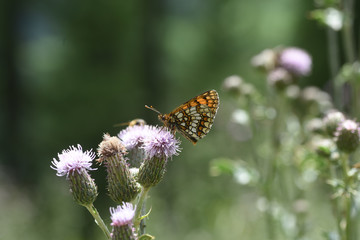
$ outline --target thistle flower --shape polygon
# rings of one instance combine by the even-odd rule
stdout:
[[[346,120],[342,122],[340,122],[338,127],[335,133],[335,142],[339,150],[349,153],[350,153],[356,150],[356,149],[359,145],[360,141],[360,129],[358,125],[355,121],[350,120]]]
[[[323,123],[325,127],[326,132],[331,136],[335,136],[335,133],[338,127],[339,123],[345,121],[345,117],[344,114],[338,111],[331,111],[333,112],[329,112],[323,119]]]
[[[318,118],[313,118],[306,123],[305,127],[308,131],[312,133],[316,133],[320,134],[324,132],[324,127],[322,119]]]
[[[333,106],[331,100],[331,96],[327,93],[323,91],[316,87],[305,87],[301,92],[301,100],[303,101],[304,105],[311,109],[309,110],[314,111],[313,113],[314,115],[318,115],[320,113],[328,112]]]
[[[61,154],[58,154],[58,160],[54,158],[52,162],[51,168],[57,171],[57,176],[65,176],[66,174],[66,179],[69,181],[70,189],[75,201],[79,204],[85,206],[92,204],[95,200],[97,196],[97,187],[93,179],[89,175],[88,171],[93,170],[97,170],[91,167],[93,159],[95,158],[95,154],[91,150],[83,152],[81,145],[76,146],[78,147],[70,146],[69,149],[63,150]]]
[[[312,64],[312,60],[309,54],[305,51],[299,48],[293,47],[289,47],[291,48],[285,48],[285,49],[281,51],[279,58],[279,66],[285,69],[296,76],[304,76],[308,75],[311,71]]]
[[[174,155],[178,155],[179,150],[180,152],[179,146],[180,142],[174,136],[171,132],[164,128],[160,128],[154,127],[147,138],[145,140],[144,138],[144,143],[143,147],[148,158],[158,157],[159,158],[165,157],[165,159],[170,158]]]
[[[121,203],[125,201],[129,202],[135,199],[139,192],[139,187],[130,171],[129,166],[124,156],[126,153],[126,149],[120,140],[116,137],[111,137],[107,134],[104,134],[103,140],[99,145],[98,151],[99,159],[98,161],[105,164],[107,171],[108,192],[113,201],[117,203]]]
[[[269,71],[275,68],[277,56],[277,52],[275,50],[271,49],[266,49],[262,51],[262,52],[255,56],[251,59],[251,63],[255,68],[266,71]]]
[[[164,174],[167,161],[170,158],[174,155],[178,155],[180,142],[175,138],[173,134],[166,129],[160,129],[156,127],[153,127],[153,131],[151,131],[148,137],[144,139],[143,149],[145,150],[146,159],[145,160],[140,167],[138,177],[138,181],[143,187],[147,188],[155,185],[160,182]]]
[[[129,152],[130,165],[134,167],[139,167],[141,163],[144,159],[145,157],[145,153],[143,148],[142,148],[144,141],[150,134],[153,130],[153,127],[152,127],[148,125],[136,125],[134,126],[130,126],[123,130],[118,134],[118,136],[122,141],[126,148]]]
[[[236,75],[232,75],[224,79],[222,86],[223,90],[228,92],[236,96],[250,96],[254,94],[255,92],[253,85],[245,82],[244,81],[240,76]]]
[[[110,208],[111,218],[112,222],[111,225],[113,228],[111,235],[112,240],[135,240],[136,238],[135,230],[132,222],[135,215],[135,209],[134,209],[132,204],[130,203],[123,203],[122,206],[117,206],[117,208]]]
[[[282,68],[277,68],[268,73],[267,80],[267,81],[269,85],[274,87],[278,90],[282,90],[286,88],[287,86],[291,85],[294,81],[293,77],[292,76],[286,69]]]
[[[239,76],[235,75],[233,75],[226,78],[225,79],[222,85],[223,89],[228,92],[235,94],[239,94],[241,91],[241,87],[243,83],[243,79]]]
[[[333,153],[336,148],[335,144],[334,143],[331,139],[325,138],[317,138],[312,141],[313,147],[316,152],[318,155],[326,158],[330,158],[332,153]]]

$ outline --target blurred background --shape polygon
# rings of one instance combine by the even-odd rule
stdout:
[[[150,191],[149,205],[152,209],[147,231],[160,239],[264,239],[261,215],[255,208],[256,193],[253,188],[241,187],[228,177],[210,177],[209,164],[212,159],[223,157],[240,157],[247,152],[241,141],[233,139],[228,123],[233,104],[221,90],[222,80],[236,73],[262,91],[265,87],[264,78],[251,67],[250,58],[266,48],[280,46],[298,46],[309,52],[313,59],[313,70],[311,76],[303,79],[300,86],[314,85],[321,88],[325,87],[329,77],[326,50],[325,31],[314,22],[308,19],[308,13],[314,8],[313,1],[293,0],[246,1],[232,0],[188,0],[122,1],[108,0],[102,1],[6,0],[0,3],[1,15],[1,57],[0,74],[1,106],[0,197],[0,239],[104,239],[87,210],[73,203],[65,178],[58,178],[50,167],[51,160],[64,149],[71,145],[81,144],[84,149],[96,149],[105,132],[115,135],[122,129],[112,125],[141,117],[151,124],[160,124],[155,113],[144,108],[145,104],[151,105],[166,114],[185,101],[209,89],[218,89],[221,101],[215,124],[209,134],[195,146],[182,137],[182,152],[169,163],[167,172],[163,181]],[[92,175],[98,185],[100,194],[95,204],[105,220],[109,224],[109,207],[114,205],[106,194],[105,169],[101,166]],[[327,227],[326,223],[319,223],[320,228]]]

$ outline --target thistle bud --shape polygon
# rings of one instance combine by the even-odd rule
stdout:
[[[138,175],[138,181],[143,187],[148,188],[154,186],[160,182],[166,170],[166,166],[168,159],[172,157],[173,155],[177,155],[180,150],[179,147],[180,142],[168,131],[164,129],[159,129],[154,127],[149,136],[145,139],[143,147],[146,154],[146,158],[140,167]]]
[[[70,189],[75,201],[79,204],[85,206],[92,204],[95,200],[97,196],[97,187],[94,181],[90,176],[88,172],[90,170],[97,170],[92,168],[91,169],[92,162],[95,157],[95,153],[91,151],[82,152],[82,148],[79,144],[77,147],[72,146],[68,149],[62,151],[62,153],[58,155],[59,160],[53,159],[51,168],[57,171],[57,176],[65,176],[66,174],[66,179],[69,181]]]
[[[135,213],[135,211],[132,204],[130,203],[123,203],[123,205],[116,208],[110,208],[111,218],[112,222],[111,225],[113,228],[111,235],[111,239],[116,240],[133,240],[137,239],[136,236],[135,229],[134,229],[132,220],[133,220]]]
[[[104,134],[103,141],[99,144],[98,153],[99,157],[98,161],[105,164],[107,171],[108,192],[113,201],[117,203],[128,202],[133,201],[140,191],[139,187],[130,171],[129,166],[124,156],[126,153],[126,149],[120,140],[116,137],[111,137],[107,134]]]
[[[335,133],[335,142],[339,150],[349,153],[350,153],[356,150],[356,149],[359,145],[360,141],[360,130],[358,124],[354,121],[350,120],[346,120],[342,122],[341,122],[338,127]]]
[[[318,155],[326,158],[330,158],[332,153],[333,153],[334,149],[336,149],[336,148],[333,141],[329,139],[318,139],[313,143],[314,145],[315,150]]]
[[[326,132],[331,136],[335,136],[335,133],[338,127],[339,123],[345,121],[345,117],[344,114],[338,111],[334,111],[329,113],[323,118],[323,123],[325,127]]]

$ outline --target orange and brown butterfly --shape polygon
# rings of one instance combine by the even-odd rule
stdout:
[[[186,138],[194,144],[194,145],[209,132],[212,126],[218,109],[219,103],[219,98],[218,93],[214,90],[209,90],[191,99],[178,107],[168,114],[162,114],[151,106],[144,106],[158,113],[159,120],[163,122],[165,127],[169,128],[174,134],[178,131]]]

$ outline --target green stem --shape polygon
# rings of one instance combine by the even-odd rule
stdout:
[[[349,64],[354,62],[356,58],[355,53],[356,53],[355,48],[355,40],[353,30],[353,21],[354,17],[353,15],[354,5],[354,1],[352,0],[345,0],[343,1],[344,5],[344,14],[345,16],[343,29],[344,47],[345,52],[346,60]]]
[[[252,119],[256,119],[256,118],[253,113],[254,113],[254,108],[255,104],[251,98],[250,96],[247,100],[247,110],[251,120],[249,123],[252,134],[252,138],[250,142],[251,147],[250,150],[250,151],[252,155],[252,159],[255,167],[260,170],[259,163],[259,158],[256,147],[254,146],[257,146],[257,136],[258,136],[256,127],[255,126],[255,121]]]
[[[94,206],[95,205],[91,204],[85,206],[90,213],[94,218],[96,223],[100,228],[103,232],[107,238],[107,239],[111,239],[109,230],[108,229],[104,222],[100,216],[99,212],[97,210]]]
[[[333,212],[336,218],[337,224],[338,233],[341,239],[344,239],[343,232],[341,227],[342,215],[340,209],[339,197],[334,197],[330,199],[332,200],[331,201]],[[336,169],[334,165],[330,162],[330,158],[329,160],[328,158],[329,162],[330,175],[329,179],[337,179]]]
[[[341,102],[342,98],[342,84],[337,83],[335,80],[337,75],[340,68],[339,57],[339,50],[337,32],[330,28],[328,28],[327,31],[328,49],[328,53],[329,65],[331,77],[331,86],[333,89],[335,106],[336,106],[339,110],[342,104]]]
[[[344,48],[346,60],[347,63],[353,65],[357,58],[356,53],[355,40],[353,24],[354,20],[354,0],[343,0],[344,8],[344,15],[343,38]],[[347,79],[351,85],[352,93],[351,98],[352,96],[351,112],[353,117],[358,117],[357,113],[359,108],[360,103],[359,94],[359,84],[356,83],[356,79]]]
[[[348,158],[349,159],[347,154],[342,157],[342,164],[344,185],[345,191],[344,199],[345,205],[344,203],[345,209],[345,221],[346,223],[344,231],[344,240],[351,240],[352,238],[352,221],[351,217],[352,199],[350,191],[351,186],[351,178],[348,174],[349,170]]]
[[[141,190],[138,201],[136,205],[135,215],[134,220],[134,226],[137,232],[141,231],[140,230],[140,224],[142,219],[140,218],[142,217],[141,215],[142,209],[144,204],[143,204],[146,199],[147,194],[150,188],[151,187],[145,188],[143,187]]]

